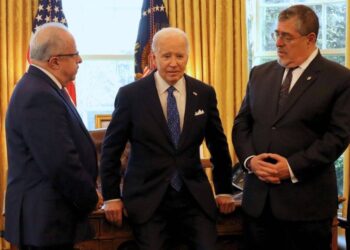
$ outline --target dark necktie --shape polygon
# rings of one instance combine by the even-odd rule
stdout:
[[[289,68],[286,76],[281,86],[280,90],[278,110],[282,110],[281,109],[285,103],[287,99],[289,92],[289,91],[291,84],[293,75],[292,72],[297,68]]]
[[[65,88],[64,87],[60,90],[64,98],[68,103],[68,104],[72,105],[71,104],[73,105],[72,101]]]
[[[175,148],[177,148],[180,136],[181,131],[180,128],[180,120],[179,113],[177,107],[176,100],[173,94],[174,90],[176,89],[172,86],[167,89],[168,94],[167,101],[167,122],[173,144],[174,144]],[[176,191],[180,191],[181,188],[183,183],[177,171],[176,171],[170,181],[171,185]]]
[[[80,116],[76,109],[76,108],[69,95],[65,88],[63,87],[60,91],[63,97],[69,106],[72,111],[80,122],[83,124],[83,121],[82,121]]]

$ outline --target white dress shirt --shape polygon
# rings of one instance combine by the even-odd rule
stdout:
[[[173,93],[176,100],[176,102],[180,118],[180,128],[182,131],[184,120],[186,101],[186,86],[184,77],[183,77],[173,85],[169,85],[160,75],[158,71],[156,71],[154,75],[155,79],[156,87],[164,115],[167,120],[167,100],[168,94],[167,89],[171,86],[172,86],[176,89]]]

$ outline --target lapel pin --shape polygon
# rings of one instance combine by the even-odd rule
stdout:
[[[197,92],[193,92],[193,95],[197,96],[198,95]]]
[[[307,80],[311,80],[312,78],[313,77],[309,76],[308,75]]]

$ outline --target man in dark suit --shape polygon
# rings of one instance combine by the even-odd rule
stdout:
[[[52,23],[41,26],[33,36],[30,46],[30,54],[31,64],[27,72],[17,84],[10,101],[6,118],[6,131],[8,155],[8,178],[5,208],[6,223],[5,228],[5,238],[12,243],[18,245],[21,250],[33,250],[37,249],[54,250],[73,249],[74,242],[85,240],[92,236],[92,232],[87,221],[88,215],[95,207],[98,201],[98,197],[96,189],[97,163],[94,145],[80,117],[65,90],[67,83],[74,80],[79,65],[82,61],[77,51],[74,39],[64,25]]]
[[[184,74],[188,58],[188,42],[186,34],[178,28],[165,28],[155,34],[152,45],[153,56],[158,70],[138,81],[121,88],[116,98],[114,112],[103,145],[101,161],[101,171],[102,191],[105,202],[106,219],[121,225],[124,205],[131,223],[138,246],[143,250],[169,249],[166,243],[169,236],[182,235],[191,249],[213,250],[216,238],[216,225],[217,205],[222,213],[228,213],[234,211],[234,202],[231,193],[231,162],[226,139],[222,127],[217,108],[216,96],[213,88]],[[216,203],[206,175],[201,165],[199,149],[204,137],[211,153],[216,194]],[[130,157],[124,178],[122,192],[120,186],[120,157],[128,140],[131,145]]]
[[[301,5],[296,5],[283,10],[279,15],[277,27],[274,34],[277,48],[278,61],[269,62],[253,68],[251,72],[246,95],[234,123],[233,132],[233,142],[237,155],[250,174],[246,175],[242,206],[247,216],[245,231],[248,249],[291,249],[295,250],[310,249],[330,249],[331,239],[331,222],[337,211],[337,186],[334,162],[348,146],[350,130],[350,71],[344,67],[322,57],[316,45],[319,25],[317,16],[311,8]]]

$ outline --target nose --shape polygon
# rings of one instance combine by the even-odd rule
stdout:
[[[281,36],[276,36],[276,42],[275,40],[276,47],[280,47],[284,45],[284,42]]]
[[[175,57],[172,57],[170,61],[170,66],[176,66],[177,65],[177,61]]]
[[[77,63],[79,64],[82,63],[83,60],[82,59],[80,55],[78,55]]]

